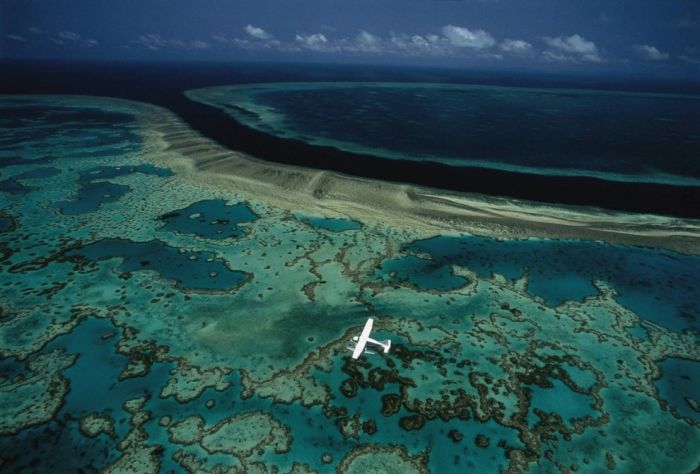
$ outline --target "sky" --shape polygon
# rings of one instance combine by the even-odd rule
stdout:
[[[606,71],[619,71],[642,75],[670,75],[700,80],[700,0],[196,0],[0,0],[0,57],[9,58],[179,60],[226,61],[269,61],[429,65],[446,67]]]

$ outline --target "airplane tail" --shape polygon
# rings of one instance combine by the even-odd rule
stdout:
[[[388,353],[390,349],[391,345],[391,341],[392,340],[388,339],[384,341],[383,341],[381,345],[383,347],[384,353]]]

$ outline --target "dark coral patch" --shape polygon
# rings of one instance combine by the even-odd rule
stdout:
[[[402,399],[400,395],[396,394],[386,394],[382,396],[382,407],[381,412],[383,416],[391,416],[399,412],[402,403]]]
[[[448,432],[448,436],[454,443],[458,443],[462,441],[464,437],[462,433],[461,433],[457,430],[453,429]]]
[[[341,382],[340,389],[341,393],[347,398],[351,398],[355,396],[357,392],[357,383],[351,379],[347,379]]]
[[[417,431],[423,428],[425,424],[425,418],[419,414],[415,414],[410,416],[404,417],[399,420],[399,424],[401,428],[407,431]]]
[[[490,444],[490,439],[486,436],[482,434],[478,434],[475,438],[475,445],[481,448],[487,448]]]
[[[362,428],[363,430],[366,434],[373,435],[377,432],[377,427],[375,419],[371,419],[364,422],[363,421]]]

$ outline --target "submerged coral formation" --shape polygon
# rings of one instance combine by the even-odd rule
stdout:
[[[226,159],[227,153],[188,130],[167,112],[147,105],[113,99],[49,97],[2,97],[0,168],[6,186],[0,188],[0,460],[9,471],[46,472],[50,467],[115,472],[451,472],[546,471],[689,472],[698,467],[700,445],[698,310],[700,303],[700,241],[687,221],[670,246],[687,252],[569,239],[495,239],[496,224],[479,237],[456,228],[437,232],[430,225],[402,226],[359,215],[322,199],[306,208],[293,198],[288,208],[262,192],[192,170],[190,154]],[[374,338],[392,338],[392,351],[351,360],[346,347],[368,317],[376,318]],[[657,230],[672,225],[654,217]]]

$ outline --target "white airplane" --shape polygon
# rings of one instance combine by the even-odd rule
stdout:
[[[356,345],[346,347],[350,350],[353,351],[352,358],[357,360],[362,353],[370,354],[374,354],[374,352],[370,351],[365,348],[367,343],[370,343],[382,347],[384,353],[388,353],[391,346],[391,341],[387,339],[386,341],[378,341],[369,337],[373,326],[373,319],[369,317],[360,336],[356,336],[352,338]]]

